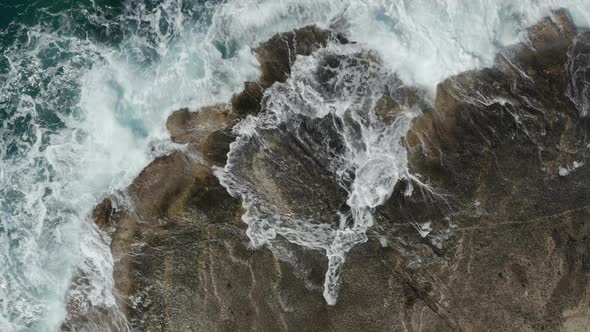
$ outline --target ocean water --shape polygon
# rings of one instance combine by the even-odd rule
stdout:
[[[0,331],[58,331],[66,313],[66,298],[72,277],[81,270],[90,278],[90,286],[84,290],[91,303],[117,309],[113,293],[112,266],[108,236],[99,232],[87,216],[94,206],[104,196],[128,185],[144,166],[157,156],[177,148],[166,139],[165,118],[180,106],[194,108],[227,100],[242,87],[242,82],[255,79],[258,74],[257,61],[249,49],[275,33],[310,24],[337,30],[359,43],[360,48],[373,50],[383,59],[384,71],[397,74],[404,83],[423,88],[432,93],[436,84],[446,77],[468,69],[490,65],[498,49],[524,39],[525,28],[557,8],[565,7],[579,27],[590,27],[590,2],[582,0],[539,1],[369,0],[121,0],[0,0]],[[349,202],[362,210],[380,202],[391,189],[392,179],[373,178],[369,172],[362,183],[357,184]],[[306,73],[304,64],[289,85]],[[382,154],[373,166],[383,168],[379,160],[386,160]],[[370,190],[378,182],[388,187]]]

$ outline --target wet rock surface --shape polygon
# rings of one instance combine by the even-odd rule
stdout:
[[[222,167],[235,136],[230,128],[246,115],[264,112],[264,91],[288,78],[296,55],[307,56],[331,42],[348,43],[343,37],[312,27],[277,35],[256,49],[263,70],[259,82],[251,83],[226,106],[211,107],[200,112],[180,111],[171,116],[167,123],[173,142],[187,144],[187,148],[150,163],[121,197],[106,198],[94,211],[95,222],[112,236],[111,250],[115,259],[115,280],[121,307],[134,330],[146,331],[225,331],[235,330],[358,331],[587,331],[590,327],[590,169],[587,163],[587,131],[590,34],[576,32],[566,14],[559,12],[530,29],[529,42],[500,53],[493,68],[470,71],[448,79],[439,85],[433,107],[417,89],[401,87],[376,103],[381,121],[393,121],[401,108],[419,106],[425,113],[415,120],[403,143],[407,146],[410,171],[422,184],[409,179],[398,182],[392,196],[374,211],[376,223],[368,232],[368,242],[353,247],[347,257],[337,304],[328,307],[321,295],[326,263],[325,254],[278,239],[284,245],[252,250],[242,218],[245,212],[240,199],[230,196],[214,174],[215,167]],[[343,143],[337,129],[344,125],[329,115],[315,119],[301,114],[284,126],[264,131],[265,145],[254,143],[240,151],[238,171],[263,198],[285,216],[304,216],[326,226],[338,224],[334,211],[343,211],[348,193],[335,179],[325,155],[318,152],[318,146],[325,145],[337,154]],[[327,57],[317,74],[321,82],[330,80],[329,66],[340,60]]]
[[[257,114],[261,109],[261,104],[264,91],[276,82],[283,82],[288,78],[291,71],[291,67],[297,56],[308,56],[317,50],[326,46],[330,41],[345,44],[350,42],[342,35],[321,29],[316,26],[310,26],[289,32],[274,35],[271,39],[263,43],[253,50],[259,60],[261,74],[257,82],[246,82],[244,90],[239,94],[232,98],[231,103],[235,112],[240,115]]]
[[[429,268],[425,271],[433,286],[430,296],[441,305],[440,309],[456,327],[466,330],[558,330],[564,326],[581,331],[588,328],[588,264],[590,243],[588,217],[589,179],[587,165],[587,120],[572,88],[574,73],[585,69],[590,63],[580,63],[580,44],[587,38],[585,34],[576,35],[565,13],[558,13],[551,19],[547,18],[529,31],[530,45],[519,45],[498,56],[495,67],[466,73],[448,79],[438,86],[435,111],[417,120],[410,138],[411,163],[413,170],[429,180],[438,193],[450,196],[451,221],[456,225],[455,233],[433,261],[437,266],[443,258],[447,267]],[[422,201],[422,196],[390,200],[393,206],[386,205],[381,208],[387,219],[408,218],[424,221],[425,213],[434,205]],[[568,324],[568,309],[578,312],[585,320],[580,320],[577,329]],[[419,211],[417,216],[399,213],[404,210]],[[431,213],[433,222],[437,214]]]

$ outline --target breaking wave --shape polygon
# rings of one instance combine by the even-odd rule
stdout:
[[[390,195],[397,180],[411,177],[407,170],[404,147],[400,143],[413,117],[421,113],[421,105],[405,108],[388,122],[377,121],[377,101],[385,94],[391,96],[406,85],[415,85],[432,94],[437,83],[450,75],[492,63],[497,50],[524,38],[524,29],[556,8],[565,7],[580,27],[590,26],[590,6],[584,1],[479,1],[475,2],[366,0],[358,1],[265,0],[205,1],[201,0],[97,1],[59,0],[0,4],[0,150],[0,331],[38,331],[57,330],[66,315],[67,292],[79,292],[91,304],[117,309],[112,280],[113,259],[109,250],[109,239],[91,223],[87,214],[102,197],[128,185],[136,174],[152,159],[176,147],[169,142],[164,120],[173,110],[187,106],[192,108],[227,100],[246,82],[258,76],[257,63],[249,48],[275,33],[313,23],[342,33],[359,44],[334,46],[309,58],[298,60],[288,82],[271,87],[264,101],[271,111],[246,121],[237,128],[240,137],[231,149],[226,182],[230,191],[242,196],[247,208],[256,194],[232,175],[232,155],[239,154],[240,145],[261,130],[272,128],[301,115],[313,118],[334,117],[357,124],[354,131],[345,125],[338,132],[346,147],[330,157],[330,166],[349,194],[345,204],[351,209],[345,214],[334,212],[341,222],[336,228],[306,227],[314,221],[304,219],[299,230],[281,228],[281,216],[249,210],[245,218],[250,227],[248,234],[254,244],[261,245],[279,233],[297,244],[323,250],[331,261],[324,294],[329,304],[336,300],[338,271],[350,247],[365,240],[364,233],[372,224],[371,210]],[[347,61],[336,66],[329,88],[321,85],[312,74],[329,51],[349,58],[374,52],[375,63],[369,63],[364,76],[350,78]],[[70,290],[71,279],[78,274],[86,276],[86,287]]]

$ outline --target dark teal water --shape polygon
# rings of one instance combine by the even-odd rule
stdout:
[[[98,233],[86,216],[93,205],[103,196],[126,185],[153,156],[149,152],[149,142],[158,142],[164,131],[162,118],[174,108],[184,104],[199,103],[198,94],[181,93],[204,82],[202,57],[220,57],[213,48],[203,52],[199,46],[211,21],[216,1],[195,1],[43,0],[5,0],[0,3],[0,331],[50,331],[56,329],[64,318],[67,296],[79,297],[92,304],[116,307],[112,293],[112,259],[108,250],[108,240]],[[92,276],[91,292],[68,291],[71,278],[82,270]],[[187,49],[188,42],[195,42],[191,48],[193,61],[182,60],[174,49]],[[169,84],[184,72],[193,76],[175,87]],[[165,90],[167,86],[179,92],[178,99]],[[179,68],[177,74],[165,72],[176,64]]]

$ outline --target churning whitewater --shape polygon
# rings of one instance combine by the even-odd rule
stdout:
[[[355,244],[366,242],[366,232],[374,223],[372,210],[386,201],[392,193],[397,180],[406,179],[421,182],[409,173],[403,138],[410,127],[413,118],[422,112],[418,105],[406,106],[400,98],[405,87],[395,76],[382,66],[376,54],[367,53],[356,45],[333,45],[308,57],[302,57],[293,65],[291,77],[284,83],[276,83],[267,91],[264,108],[268,110],[257,117],[243,122],[235,128],[239,138],[231,147],[227,164],[224,171],[217,174],[230,193],[241,197],[247,210],[243,220],[249,225],[248,234],[254,246],[273,245],[271,240],[279,235],[298,245],[325,251],[329,266],[325,277],[324,296],[328,304],[336,304],[340,273],[346,254]],[[328,223],[320,223],[312,217],[305,217],[290,213],[283,213],[259,193],[259,188],[252,186],[247,174],[234,169],[241,163],[240,156],[251,151],[243,146],[254,140],[263,146],[268,144],[258,130],[278,129],[282,125],[293,126],[301,115],[314,119],[331,116],[339,128],[338,134],[345,148],[333,147],[328,143],[309,148],[328,159],[329,169],[334,174],[339,185],[349,192],[346,204],[350,209],[333,212],[338,221],[338,227],[334,228]],[[397,116],[379,113],[379,104],[385,101],[384,97],[391,98],[402,106]],[[281,135],[294,134],[286,129]],[[272,157],[272,149],[267,149],[267,154]],[[294,165],[282,164],[285,169]]]
[[[0,331],[58,331],[69,310],[84,312],[95,305],[110,308],[123,330],[128,327],[117,306],[109,237],[93,224],[88,214],[100,199],[124,189],[152,159],[184,147],[170,142],[164,123],[171,112],[183,107],[196,108],[229,100],[248,81],[254,81],[259,74],[258,63],[250,49],[276,33],[312,24],[335,31],[357,43],[342,45],[335,42],[310,56],[296,60],[289,80],[273,85],[264,95],[266,112],[246,118],[234,129],[238,139],[232,144],[226,167],[217,170],[216,175],[231,194],[243,200],[248,235],[254,247],[267,246],[279,257],[289,260],[287,252],[272,242],[279,235],[294,244],[325,252],[329,266],[325,277],[324,296],[329,305],[337,302],[340,271],[350,248],[366,240],[366,231],[374,224],[373,209],[389,198],[397,181],[406,180],[422,186],[417,176],[409,173],[403,139],[411,124],[429,105],[414,104],[402,108],[398,116],[384,122],[378,106],[384,95],[395,99],[396,93],[410,85],[425,89],[432,99],[436,84],[453,74],[493,64],[496,51],[525,38],[524,29],[555,9],[565,7],[579,27],[590,27],[590,4],[583,0],[553,1],[417,1],[373,0],[354,1],[268,0],[228,0],[72,1],[11,1],[0,5],[0,163]],[[329,144],[319,148],[347,196],[340,209],[325,218],[336,220],[336,225],[292,214],[281,214],[272,201],[257,191],[239,171],[239,160],[249,143],[264,146],[264,132],[295,124],[299,116],[332,120],[339,124],[338,139],[345,149],[334,149]],[[318,70],[326,67],[329,85],[317,80]],[[66,298],[78,299],[76,308],[66,308]],[[330,55],[346,59],[330,67]]]

